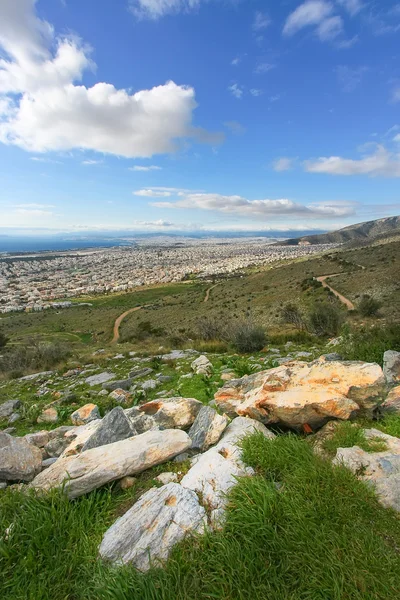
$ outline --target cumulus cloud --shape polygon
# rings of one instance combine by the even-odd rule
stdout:
[[[354,214],[354,204],[347,202],[323,202],[305,205],[295,202],[289,199],[273,199],[250,200],[237,195],[228,196],[210,193],[187,193],[184,197],[176,201],[152,202],[151,206],[167,209],[198,209],[248,217],[271,217],[288,216],[320,218],[333,218],[346,216]]]
[[[292,167],[293,159],[286,157],[281,157],[283,158],[276,159],[272,164],[274,170],[278,172],[286,171],[291,169]]]
[[[100,82],[89,88],[78,84],[85,70],[96,68],[90,57],[90,49],[75,37],[57,37],[51,25],[38,18],[35,12],[36,0],[2,0],[0,4],[0,47],[7,58],[0,58],[0,141],[6,144],[14,144],[30,152],[63,151],[76,148],[85,149],[127,157],[149,157],[154,154],[175,152],[179,147],[179,140],[193,136],[203,142],[206,131],[192,127],[192,114],[196,106],[194,89],[171,81],[151,89],[132,93],[124,89],[116,89],[112,84]]]
[[[162,167],[154,165],[146,166],[136,165],[132,167],[130,167],[130,170],[140,172],[148,172],[162,170]]]
[[[264,13],[261,11],[257,11],[255,14],[253,23],[252,27],[254,31],[258,32],[263,30],[267,28],[271,23],[271,19],[270,19],[268,14]]]
[[[348,176],[353,175],[381,176],[388,177],[400,177],[400,153],[395,153],[389,152],[383,145],[378,145],[373,153],[367,154],[357,160],[344,158],[337,156],[325,157],[321,157],[314,161],[307,161],[304,166],[308,172],[317,173],[324,173],[334,175],[344,175]]]
[[[236,83],[234,83],[228,87],[228,90],[235,98],[240,99],[242,98],[244,91],[243,92],[243,87]]]

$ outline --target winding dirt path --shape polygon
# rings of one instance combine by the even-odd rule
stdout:
[[[325,275],[317,277],[316,276],[316,280],[320,282],[324,287],[328,289],[344,304],[345,304],[348,310],[354,310],[355,308],[354,304],[347,298],[345,297],[327,283],[325,279],[336,277],[344,274],[342,273],[336,273],[338,274]]]
[[[132,313],[142,309],[145,306],[139,306],[130,309],[126,311],[118,317],[115,321],[113,329],[113,337],[111,341],[111,343],[116,343],[118,342],[120,337],[120,333],[119,329],[122,322],[126,317],[127,316]]]
[[[218,283],[216,284],[215,284],[206,290],[205,298],[204,299],[204,303],[207,303],[209,300],[211,290],[218,286],[220,284]]]

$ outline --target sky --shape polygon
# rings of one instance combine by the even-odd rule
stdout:
[[[0,0],[0,233],[122,230],[143,231],[244,231],[333,230],[354,223],[400,214],[400,2],[391,0],[112,0]]]

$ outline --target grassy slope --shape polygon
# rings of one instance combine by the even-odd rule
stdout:
[[[226,525],[223,531],[186,541],[175,549],[164,570],[155,569],[146,575],[139,574],[133,568],[111,569],[97,560],[97,547],[104,532],[117,514],[131,503],[115,490],[97,492],[71,503],[56,494],[39,498],[7,493],[1,498],[0,531],[15,523],[8,540],[0,541],[0,589],[8,600],[238,600],[344,600],[392,600],[397,597],[400,574],[400,522],[397,515],[379,505],[372,491],[343,467],[334,467],[315,455],[306,441],[293,436],[282,436],[272,441],[257,435],[244,442],[244,460],[256,469],[256,477],[240,481],[231,494]]]

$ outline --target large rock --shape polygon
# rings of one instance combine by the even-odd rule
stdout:
[[[42,453],[40,449],[33,445],[28,444],[24,438],[16,438],[0,431],[0,480],[13,481],[31,481],[41,469],[42,457]]]
[[[130,372],[129,375],[129,379],[130,377],[132,381],[139,378],[144,377],[152,373],[153,373],[153,369],[149,367],[145,367],[145,368],[138,367]]]
[[[400,385],[391,389],[384,403],[380,406],[381,411],[385,413],[400,414]]]
[[[199,375],[204,375],[210,377],[213,371],[213,368],[212,364],[206,356],[202,355],[197,358],[191,363],[191,367],[194,372]]]
[[[191,532],[203,532],[206,526],[206,512],[199,502],[195,493],[182,487],[176,483],[170,483],[160,488],[154,488],[145,493],[136,504],[110,527],[105,534],[99,549],[100,557],[118,564],[132,563],[139,571],[147,571],[152,565],[159,566],[167,559],[173,546]]]
[[[220,415],[211,407],[207,406],[203,406],[199,412],[193,424],[188,433],[189,436],[192,440],[192,449],[203,452],[218,441],[229,423],[229,418],[225,415]]]
[[[172,397],[170,398],[163,398],[143,404],[138,408],[142,413],[153,417],[155,424],[166,429],[173,428],[178,428],[185,429],[190,427],[193,423],[196,417],[203,405],[200,401],[192,398]]]
[[[377,407],[383,399],[386,385],[382,370],[379,365],[370,363],[327,361],[320,359],[311,363],[294,362],[248,376],[226,383],[215,395],[216,404],[230,415],[249,416],[266,424],[278,424],[298,429],[307,424],[317,429],[330,419],[347,420],[361,409],[370,411]]]
[[[211,448],[206,452],[195,457],[192,461],[192,466],[182,480],[181,485],[200,494],[203,502],[211,511],[211,521],[213,525],[218,526],[223,518],[227,499],[227,494],[237,482],[237,477],[253,475],[253,469],[245,466],[241,459],[241,453],[240,442],[244,437],[257,431],[262,432],[264,436],[273,439],[275,435],[259,422],[251,419],[240,417],[233,420],[228,426],[222,438],[217,445]]]
[[[73,428],[71,431],[66,432],[60,441],[63,445],[63,449],[60,455],[62,458],[79,454],[82,450],[87,441],[91,438],[100,426],[102,421],[98,419],[84,425]]]
[[[118,406],[105,415],[97,429],[85,443],[82,449],[82,452],[97,447],[106,445],[135,436],[137,432],[133,427],[129,418],[125,414],[123,409]]]
[[[0,419],[7,418],[11,416],[15,411],[21,407],[21,402],[18,400],[8,400],[0,405]]]
[[[81,407],[71,414],[71,421],[75,426],[84,425],[94,420],[100,419],[101,416],[97,405],[90,403]]]
[[[389,385],[395,385],[400,383],[400,352],[389,350],[384,353],[383,362],[383,370],[386,380]]]
[[[40,431],[25,435],[24,438],[27,443],[35,446],[39,448],[43,448],[48,443],[50,439],[49,432],[45,430],[41,430],[43,431]]]
[[[104,373],[97,374],[90,376],[85,379],[85,382],[91,386],[94,386],[102,384],[110,380],[115,378],[115,374],[111,372],[102,372]]]
[[[373,485],[380,501],[384,506],[400,511],[400,439],[383,433],[378,430],[373,429],[364,431],[366,439],[379,439],[385,443],[387,449],[380,452],[367,452],[356,446],[349,448],[338,448],[336,456],[334,460],[334,464],[341,464],[346,466],[361,479]]]
[[[127,379],[108,382],[102,384],[102,388],[108,391],[113,391],[117,389],[127,390],[131,387],[132,383],[133,380],[131,378],[127,378]]]
[[[74,498],[87,493],[105,484],[123,477],[136,474],[156,465],[167,461],[189,448],[191,444],[191,440],[185,432],[178,430],[167,430],[163,431],[155,430],[127,439],[89,450],[76,456],[61,458],[44,472],[38,475],[32,483],[33,488],[48,490],[54,488],[63,488],[68,497]]]

